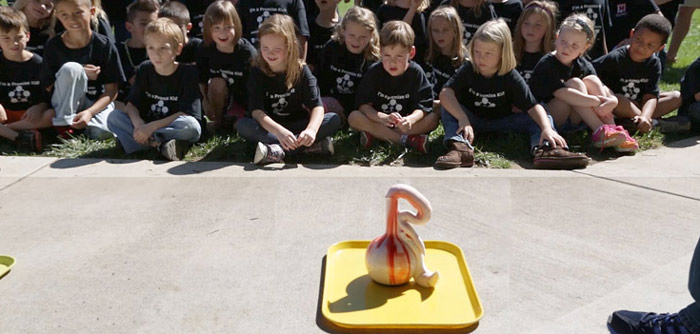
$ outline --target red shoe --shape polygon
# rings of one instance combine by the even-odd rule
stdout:
[[[406,139],[405,146],[412,149],[417,151],[423,154],[427,153],[428,136],[424,134],[425,135],[408,135]]]
[[[374,137],[369,133],[365,131],[361,131],[360,134],[360,144],[364,149],[368,149],[372,146]]]
[[[74,129],[69,126],[59,126],[55,127],[58,133],[58,137],[64,139],[69,139],[74,138],[76,134]]]

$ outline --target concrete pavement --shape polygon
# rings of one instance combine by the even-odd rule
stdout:
[[[323,333],[316,323],[322,260],[328,247],[337,241],[370,239],[384,232],[385,203],[383,197],[389,186],[399,182],[413,185],[431,201],[435,213],[427,226],[416,229],[424,240],[446,240],[462,247],[485,312],[475,333],[604,333],[607,314],[619,308],[668,312],[677,311],[692,301],[686,289],[689,260],[700,235],[700,146],[696,137],[659,149],[596,164],[582,171],[463,169],[440,172],[430,168],[278,165],[262,168],[230,163],[168,163],[145,161],[0,157],[0,253],[15,256],[18,264],[0,282],[0,333],[73,333],[77,332],[128,333],[219,332],[224,333]]]

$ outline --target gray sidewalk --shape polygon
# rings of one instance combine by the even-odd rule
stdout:
[[[474,333],[604,333],[608,313],[620,308],[673,312],[692,302],[686,286],[690,256],[700,235],[700,146],[696,137],[656,150],[599,163],[579,171],[462,169],[440,172],[430,168],[278,165],[261,168],[231,163],[180,163],[0,157],[0,253],[14,256],[18,263],[0,282],[0,333],[174,333],[178,332],[257,333],[321,333],[316,321],[322,260],[328,247],[338,241],[370,239],[385,232],[385,193],[390,186],[399,182],[413,185],[431,201],[434,211],[430,223],[416,229],[424,240],[446,240],[463,248],[485,315]]]

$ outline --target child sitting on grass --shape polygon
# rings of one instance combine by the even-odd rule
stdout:
[[[367,71],[358,88],[356,104],[360,108],[350,113],[348,120],[350,127],[360,132],[360,144],[365,148],[370,148],[375,137],[381,140],[400,144],[421,153],[427,153],[428,134],[437,127],[439,116],[432,112],[433,104],[433,92],[427,77],[420,66],[411,60],[415,56],[414,37],[413,31],[408,23],[401,21],[389,21],[380,31],[380,46],[381,62],[373,64]]]
[[[118,142],[127,155],[152,148],[158,149],[164,158],[171,161],[179,160],[183,158],[190,143],[196,142],[202,133],[199,123],[201,116],[201,107],[197,83],[197,70],[195,65],[176,63],[176,58],[183,48],[184,37],[180,28],[168,18],[160,18],[148,24],[143,35],[149,59],[138,67],[134,84],[127,99],[126,110],[116,111],[109,116],[109,127],[117,136]]]

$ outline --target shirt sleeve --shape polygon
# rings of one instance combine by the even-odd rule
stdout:
[[[530,87],[534,95],[538,100],[547,102],[546,100],[551,97],[556,90],[566,87],[564,83],[555,72],[550,62],[546,61],[549,57],[543,59],[534,67],[530,81]]]
[[[296,22],[298,25],[300,35],[304,36],[308,39],[310,36],[309,26],[306,15],[306,11],[304,3],[302,0],[295,1],[296,18]],[[291,13],[293,11],[288,11]]]
[[[443,88],[449,88],[453,90],[455,95],[459,98],[459,96],[463,95],[468,86],[467,86],[470,75],[470,71],[474,71],[473,70],[469,62],[465,62],[447,82],[443,86]]]
[[[105,48],[105,57],[104,62],[106,66],[102,66],[101,71],[99,75],[102,80],[105,84],[114,83],[120,84],[126,81],[119,57],[119,55],[114,44],[108,43],[104,46]]]
[[[700,91],[700,56],[692,63],[681,80],[681,93],[684,105],[689,104],[695,102],[695,98],[694,95]]]
[[[596,59],[591,62],[598,76],[601,80],[606,86],[611,86],[611,79],[614,80],[613,78],[615,75],[615,62],[613,58],[612,60],[613,55],[618,54],[615,52],[611,52]]]
[[[192,66],[184,68],[187,70],[184,75],[182,84],[183,86],[182,92],[178,102],[178,111],[185,113],[199,120],[201,119],[201,103],[197,80],[197,72],[196,67]]]
[[[372,104],[374,95],[377,90],[375,86],[376,82],[374,77],[376,72],[376,66],[372,66],[366,73],[362,78],[358,87],[356,98],[356,107],[358,108],[364,104]],[[379,63],[378,66],[382,66]]]
[[[251,67],[249,73],[247,84],[248,102],[248,106],[247,113],[249,117],[252,117],[252,112],[259,109],[260,110],[265,111],[265,107],[264,103],[265,93],[264,88],[259,86],[259,85],[263,83],[260,76],[264,75],[261,70],[255,67]]]
[[[304,65],[302,72],[302,80],[303,102],[304,106],[310,110],[316,107],[323,106],[320,96],[319,90],[316,79],[311,72],[308,66]]]
[[[509,80],[507,82],[507,93],[510,97],[512,104],[521,110],[526,112],[532,108],[537,102],[530,89],[525,81],[522,77],[516,70],[512,70],[510,74]]]
[[[654,61],[650,69],[650,75],[648,83],[643,92],[653,95],[658,98],[660,93],[659,86],[660,80],[662,73],[662,68],[660,60],[654,56]]]

